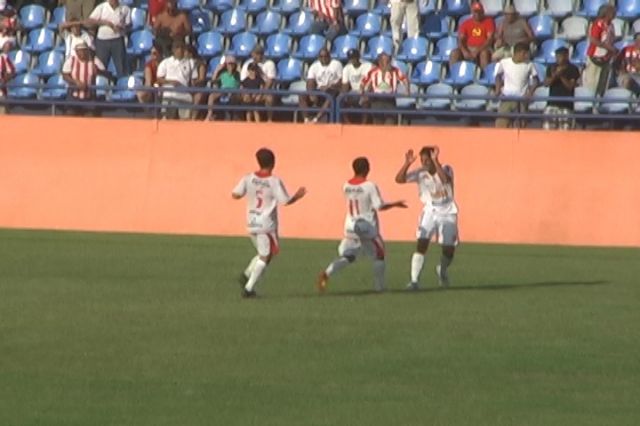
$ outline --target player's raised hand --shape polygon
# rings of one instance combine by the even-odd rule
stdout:
[[[439,147],[437,146],[433,146],[431,153],[431,158],[433,161],[437,161],[438,159],[439,151]]]
[[[307,192],[306,187],[300,187],[296,192],[294,195],[294,197],[298,199],[303,198],[306,194]]]
[[[405,155],[405,161],[407,164],[411,164],[415,162],[417,159],[417,158],[413,150],[411,149],[407,151]]]

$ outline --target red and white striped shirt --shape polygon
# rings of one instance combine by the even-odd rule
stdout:
[[[362,82],[363,90],[366,91],[371,91],[374,93],[396,93],[400,82],[407,83],[407,79],[404,73],[397,68],[392,66],[386,71],[376,66],[370,70]]]
[[[0,83],[4,83],[7,79],[14,75],[16,71],[14,65],[10,59],[7,54],[0,54]],[[3,96],[7,95],[6,87],[2,87],[1,92]]]
[[[615,37],[614,27],[612,23],[608,23],[603,19],[597,19],[592,26],[589,33],[591,37],[596,39],[603,43],[612,43]],[[610,54],[607,50],[592,43],[589,43],[587,50],[587,56],[590,58],[599,58],[607,60],[610,58]]]
[[[69,74],[72,79],[85,83],[90,86],[95,84],[98,71],[104,71],[105,68],[101,61],[97,58],[84,61],[75,56],[70,56],[65,62],[62,70],[63,74]],[[72,97],[80,99],[88,99],[92,97],[93,93],[89,88],[84,90],[74,90],[70,93]]]
[[[640,48],[634,45],[624,47],[622,54],[625,66],[626,72],[632,74],[636,74],[640,73],[640,67],[636,66],[640,60]]]
[[[317,13],[320,17],[332,23],[336,22],[338,18],[337,13],[337,9],[341,8],[341,0],[309,0],[309,4],[311,9]]]

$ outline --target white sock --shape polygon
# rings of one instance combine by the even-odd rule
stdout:
[[[252,258],[252,259],[248,265],[244,272],[244,274],[247,279],[250,277],[251,273],[253,270],[257,261],[259,260],[259,256],[257,254],[256,256]]]
[[[344,257],[340,257],[335,260],[326,268],[325,273],[328,277],[335,273],[347,266],[350,262]]]
[[[423,254],[417,252],[413,254],[411,261],[411,283],[418,283],[419,281],[421,272],[424,264],[425,258]]]
[[[255,264],[253,270],[252,270],[248,281],[245,286],[245,290],[249,291],[253,291],[254,287],[266,268],[267,267],[267,263],[260,259],[258,259]]]
[[[443,274],[447,272],[447,268],[449,267],[453,260],[453,257],[448,257],[444,255],[441,255],[440,260],[440,266]]]
[[[385,268],[385,261],[382,259],[377,259],[373,261],[374,283],[374,287],[376,291],[383,291],[385,288],[384,282]]]

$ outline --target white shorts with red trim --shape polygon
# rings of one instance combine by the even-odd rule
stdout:
[[[436,237],[439,244],[446,246],[457,246],[459,243],[457,219],[457,214],[435,214],[431,212],[427,212],[423,211],[419,219],[418,228],[416,234],[417,239],[425,239],[430,240],[434,237]]]
[[[251,241],[256,249],[259,256],[263,257],[274,256],[279,253],[279,243],[278,236],[276,232],[266,233],[250,234]]]

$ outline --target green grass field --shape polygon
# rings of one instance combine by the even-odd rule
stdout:
[[[426,291],[405,293],[411,244],[388,244],[387,294],[371,294],[370,264],[366,259],[332,279],[328,295],[315,295],[315,276],[335,255],[336,242],[282,241],[282,252],[259,287],[260,299],[243,300],[235,278],[254,253],[248,239],[15,231],[0,231],[0,425],[621,425],[640,425],[640,250],[482,245],[462,245],[451,272],[454,288],[437,291],[433,272],[436,251],[430,256],[423,280]]]

